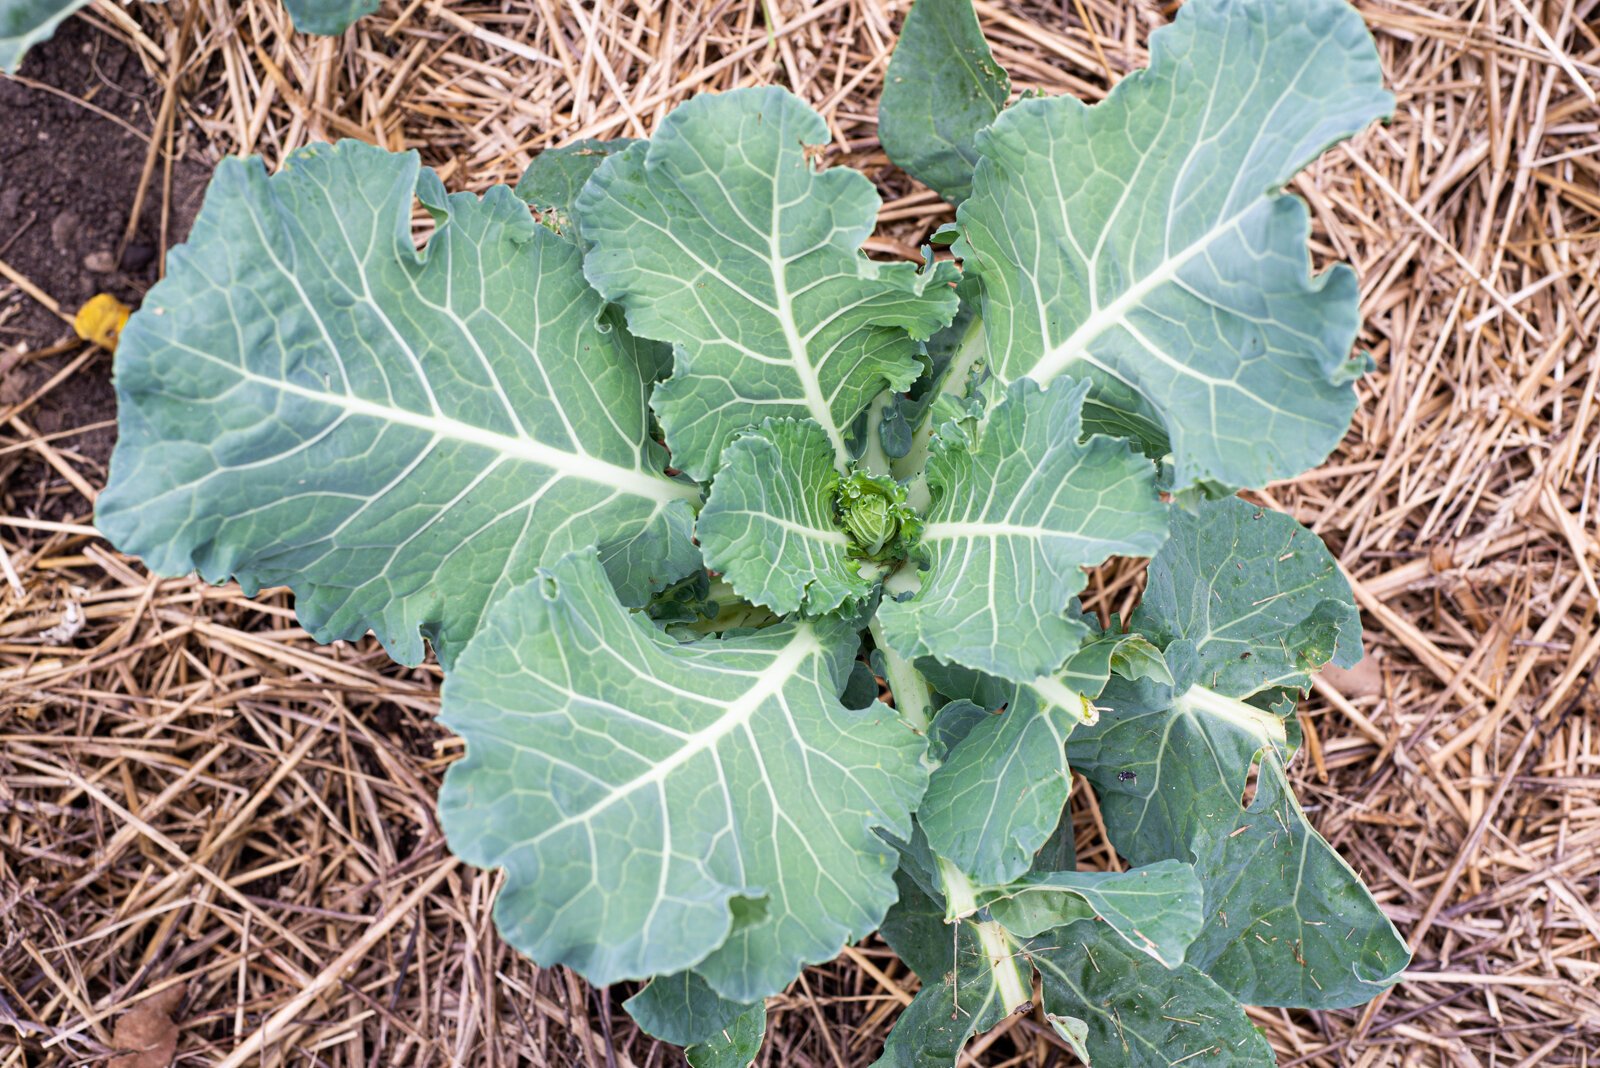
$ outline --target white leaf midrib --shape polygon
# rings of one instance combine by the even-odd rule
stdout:
[[[775,313],[783,332],[793,370],[801,384],[806,405],[827,436],[834,453],[835,464],[841,472],[847,469],[850,457],[841,432],[834,420],[826,399],[823,395],[817,370],[811,363],[806,341],[801,335],[795,319],[787,279],[788,261],[781,255],[779,227],[782,206],[778,202],[779,183],[773,179],[772,225],[767,236],[774,283]]]
[[[732,701],[725,703],[723,712],[707,726],[683,736],[681,745],[665,758],[633,778],[612,787],[598,800],[540,832],[529,844],[536,845],[568,827],[588,822],[613,805],[643,788],[664,783],[671,773],[702,753],[713,751],[722,740],[736,731],[748,729],[749,722],[768,700],[779,694],[806,661],[825,650],[811,626],[802,625],[762,671],[754,684]],[[711,700],[695,694],[701,700]]]
[[[1178,272],[1234,227],[1261,202],[1257,199],[1249,202],[1244,209],[1221,220],[1198,239],[1175,254],[1169,254],[1156,268],[1129,287],[1111,301],[1093,312],[1059,343],[1051,346],[1022,376],[1044,385],[1063,373],[1076,361],[1086,357],[1091,343],[1113,327],[1124,323],[1130,313],[1151,293],[1176,279]],[[1194,378],[1194,370],[1162,353],[1157,355],[1180,373]],[[1085,270],[1092,276],[1097,270],[1097,261],[1089,260]],[[1096,365],[1111,373],[1115,372],[1097,361]]]
[[[263,375],[189,346],[176,345],[192,355],[210,361],[253,384],[329,406],[348,413],[422,430],[437,438],[477,445],[504,456],[548,469],[558,478],[578,480],[607,487],[621,493],[661,503],[679,499],[693,501],[699,498],[699,486],[652,474],[640,468],[628,468],[591,455],[559,449],[531,438],[507,435],[446,416],[422,413],[344,393],[317,390],[282,379]]]
[[[1173,701],[1173,707],[1179,714],[1207,716],[1242,730],[1266,743],[1287,744],[1287,734],[1283,721],[1271,713],[1257,708],[1241,700],[1224,695],[1196,683]]]
[[[728,516],[743,516],[750,520],[751,529],[746,532],[748,537],[758,525],[780,530],[817,543],[848,549],[851,543],[850,538],[842,532],[813,526],[786,518],[773,511],[757,511],[746,509],[728,509],[721,513]]]
[[[1018,538],[1033,541],[1072,541],[1092,545],[1103,544],[1109,539],[1087,535],[1080,531],[1068,530],[1041,525],[1020,524],[998,521],[973,520],[969,521],[946,521],[929,523],[922,529],[921,538],[924,542],[981,540],[997,540],[1005,538]]]

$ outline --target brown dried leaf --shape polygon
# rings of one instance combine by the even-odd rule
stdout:
[[[1383,691],[1383,676],[1381,662],[1375,653],[1370,652],[1354,667],[1346,670],[1330,663],[1322,669],[1321,675],[1338,693],[1348,698],[1356,698],[1381,695]]]
[[[116,1020],[114,1028],[112,1046],[123,1051],[110,1060],[108,1068],[170,1068],[175,1055],[179,1030],[173,1015],[186,994],[186,984],[179,983],[146,998]]]

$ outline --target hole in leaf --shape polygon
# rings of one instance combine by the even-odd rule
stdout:
[[[1261,762],[1257,760],[1252,762],[1241,795],[1241,807],[1248,810],[1254,803],[1258,790]]]
[[[766,918],[768,911],[768,899],[765,895],[754,897],[738,895],[729,899],[729,909],[732,916],[734,929],[750,926]]]

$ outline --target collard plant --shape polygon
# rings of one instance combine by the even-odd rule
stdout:
[[[1355,403],[1357,294],[1351,270],[1309,271],[1307,208],[1282,188],[1304,164],[1389,111],[1372,40],[1344,0],[1190,0],[1151,40],[1151,62],[1092,108],[1067,97],[1013,103],[965,2],[918,0],[891,66],[880,118],[883,144],[957,204],[950,257],[881,264],[861,252],[881,202],[865,176],[817,164],[825,122],[779,87],[700,96],[667,115],[648,142],[584,143],[539,155],[516,189],[452,195],[415,159],[352,142],[300,150],[271,178],[256,161],[223,162],[193,233],[124,332],[116,360],[122,432],[97,520],[107,536],[159,572],[294,588],[303,625],[325,642],[374,632],[398,661],[417,663],[430,644],[446,672],[442,718],[467,744],[443,785],[439,821],[459,857],[506,873],[495,914],[504,937],[541,964],[569,966],[596,983],[650,980],[626,1005],[643,1029],[683,1046],[694,1066],[747,1064],[763,1040],[765,999],[848,943],[879,930],[922,981],[883,1052],[882,1065],[954,1064],[968,1038],[1034,1005],[1084,1059],[1097,1065],[1271,1064],[1272,1054],[1240,1004],[1333,1008],[1365,1002],[1400,975],[1408,950],[1355,875],[1309,825],[1284,772],[1298,745],[1294,703],[1317,669],[1361,657],[1360,621],[1337,565],[1316,535],[1232,494],[1319,464],[1347,429]],[[1125,622],[1082,612],[1085,569],[1115,556],[1149,557],[1146,595]],[[1074,772],[1091,783],[1124,871],[1078,871],[1065,805]],[[422,252],[410,236],[416,200],[436,224]]]

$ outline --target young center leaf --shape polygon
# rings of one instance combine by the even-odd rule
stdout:
[[[1087,581],[1082,569],[1116,555],[1146,556],[1166,539],[1167,509],[1156,492],[1154,468],[1123,441],[1097,435],[1082,441],[1082,406],[1088,383],[1066,384],[1044,393],[1029,380],[1014,383],[974,434],[952,423],[935,442],[926,470],[932,501],[920,539],[929,559],[920,590],[903,602],[886,599],[879,610],[883,631],[892,648],[906,659],[931,658],[1019,683],[1055,672],[1090,631],[1068,606]]]
[[[971,189],[972,175],[978,156],[974,141],[976,133],[995,119],[1009,97],[1010,81],[1005,71],[995,62],[978,23],[971,0],[916,0],[905,20],[886,75],[879,105],[878,132],[883,149],[893,162],[955,204],[965,199]]]
[[[317,639],[356,638],[371,628],[398,661],[417,663],[428,637],[447,666],[476,628],[486,606],[540,564],[578,547],[597,543],[625,599],[634,604],[700,564],[689,534],[699,488],[663,475],[665,457],[649,438],[648,397],[656,358],[616,326],[601,322],[605,303],[584,283],[579,250],[536,224],[507,188],[449,196],[415,157],[347,141],[301,149],[270,179],[258,161],[224,160],[194,228],[121,336],[115,366],[121,428],[108,486],[97,502],[97,525],[116,545],[165,575],[197,570],[211,582],[234,577],[247,589],[291,585],[300,619]],[[409,216],[415,193],[438,223],[424,253],[412,246]]]
[[[495,914],[504,937],[543,965],[567,964],[598,984],[693,968],[721,998],[747,1003],[780,991],[806,963],[830,960],[846,941],[870,933],[894,898],[893,853],[877,832],[906,837],[911,810],[926,785],[922,740],[880,703],[852,712],[838,701],[859,644],[856,623],[831,617],[814,623],[791,621],[738,637],[681,645],[644,618],[624,611],[594,555],[577,552],[501,599],[444,684],[441,719],[467,741],[467,755],[450,768],[440,799],[441,820],[453,848],[468,862],[507,871]]]
[[[1308,265],[1308,210],[1281,188],[1319,153],[1392,110],[1392,96],[1383,89],[1378,55],[1360,17],[1344,0],[1193,0],[1151,38],[1151,66],[1124,79],[1095,107],[1069,97],[1021,100],[977,135],[978,163],[971,197],[959,208],[957,253],[983,281],[982,314],[992,368],[1006,382],[1027,376],[1044,385],[1065,374],[1095,383],[1085,415],[1089,429],[1133,437],[1154,456],[1172,455],[1174,488],[1259,486],[1318,464],[1345,432],[1356,400],[1350,384],[1366,363],[1349,355],[1359,320],[1355,275],[1342,263],[1313,278]]]
[[[768,420],[760,428],[742,433],[728,445],[696,529],[707,566],[721,572],[739,595],[783,615],[803,608],[809,614],[822,614],[870,593],[874,585],[860,574],[858,563],[851,558],[852,541],[834,519],[838,480],[829,438],[814,421]]]
[[[1202,505],[1194,516],[1175,512],[1172,538],[1150,564],[1147,594],[1130,622],[1164,646],[1176,683],[1112,680],[1100,698],[1102,719],[1073,733],[1068,751],[1074,767],[1095,782],[1112,844],[1136,865],[1169,858],[1193,862],[1206,891],[1206,924],[1186,957],[1231,993],[1252,1004],[1332,1008],[1366,1001],[1395,979],[1408,960],[1407,947],[1351,869],[1310,826],[1289,788],[1283,766],[1291,753],[1284,719],[1263,705],[1283,688],[1308,686],[1310,673],[1329,661],[1348,666],[1360,657],[1359,617],[1333,559],[1319,540],[1289,517],[1231,498]],[[1259,764],[1256,797],[1247,809],[1240,803],[1253,764]]]
[[[650,139],[606,160],[581,192],[575,208],[591,245],[584,267],[599,292],[626,308],[629,327],[638,335],[672,343],[677,352],[674,372],[652,399],[677,466],[702,481],[711,475],[725,445],[736,432],[770,418],[811,418],[823,429],[841,472],[849,460],[845,428],[883,389],[905,390],[920,375],[916,344],[950,321],[957,307],[955,266],[943,262],[921,272],[910,263],[880,264],[864,257],[860,245],[872,231],[881,200],[865,176],[844,168],[817,170],[809,147],[827,142],[823,118],[782,88],[758,88],[697,97],[666,116]]]

